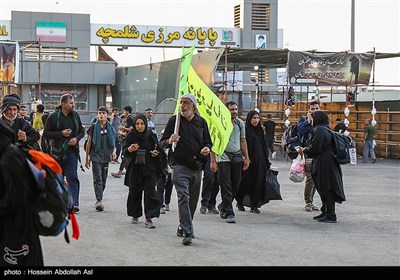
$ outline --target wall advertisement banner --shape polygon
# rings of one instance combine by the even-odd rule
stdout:
[[[369,83],[371,71],[375,58],[375,54],[371,53],[348,53],[344,52],[336,53],[323,53],[297,52],[291,51],[288,55],[288,80],[290,84],[301,85],[306,85],[333,86],[362,85],[368,85]]]

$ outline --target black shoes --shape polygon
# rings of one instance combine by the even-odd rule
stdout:
[[[236,207],[237,207],[239,211],[245,211],[245,210],[244,206],[238,203],[237,202]]]
[[[325,213],[322,213],[318,215],[313,217],[314,220],[317,220],[325,216]]]
[[[217,207],[219,211],[220,216],[222,219],[226,219],[226,213],[224,213],[222,209],[222,205],[220,203]]]
[[[260,210],[257,208],[251,208],[250,212],[258,214],[260,214]]]
[[[74,212],[77,213],[78,213],[80,209],[79,208],[78,206],[74,206],[73,209]]]
[[[192,242],[192,237],[190,233],[186,233],[182,241],[182,244],[185,245],[190,245]]]
[[[184,237],[185,233],[184,235],[183,229],[179,226],[178,225],[177,233],[176,233],[178,237]],[[194,234],[192,232],[191,237],[191,238],[195,238]]]
[[[336,223],[337,219],[336,220],[336,216],[331,216],[325,215],[324,217],[317,219],[318,222],[331,223]]]

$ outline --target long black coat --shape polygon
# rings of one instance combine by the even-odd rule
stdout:
[[[335,195],[335,202],[341,202],[346,200],[345,198],[341,167],[337,162],[332,152],[333,148],[332,143],[332,133],[327,129],[327,125],[322,124],[315,127],[312,132],[309,144],[303,151],[305,154],[314,159],[312,166],[312,174],[311,174],[317,190],[323,200],[323,199],[327,192],[334,190]]]
[[[34,224],[34,213],[32,207],[32,203],[37,197],[39,189],[35,189],[36,184],[27,164],[25,159],[16,146],[10,144],[15,142],[15,133],[4,124],[0,122],[0,252],[1,250],[0,266],[43,266],[43,259],[41,246],[39,237]]]
[[[246,121],[246,139],[249,157],[251,162],[248,169],[242,172],[242,179],[237,193],[238,198],[249,195],[251,199],[251,204],[246,198],[241,202],[243,205],[251,207],[260,207],[264,204],[263,199],[265,195],[265,178],[266,172],[270,167],[271,164],[268,159],[268,154],[265,137],[260,122],[255,128],[251,123],[251,119],[255,114],[259,114],[254,109],[248,113]]]

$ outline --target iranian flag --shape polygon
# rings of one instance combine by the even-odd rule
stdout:
[[[36,40],[44,42],[66,42],[66,23],[64,22],[37,22],[36,25]]]

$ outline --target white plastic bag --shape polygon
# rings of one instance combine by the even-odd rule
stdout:
[[[356,148],[349,148],[350,158],[350,164],[355,165],[357,165],[357,153]]]
[[[291,166],[290,168],[290,172],[289,179],[294,182],[300,182],[304,181],[305,175],[305,160],[304,155],[302,156],[298,155],[293,161]]]

